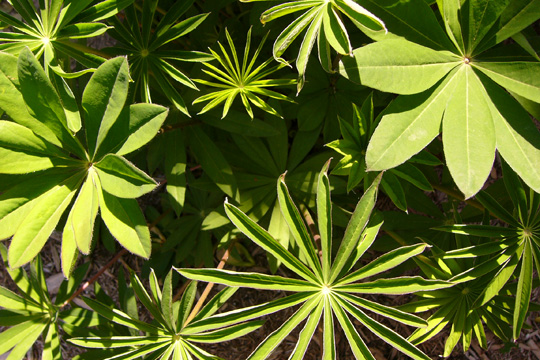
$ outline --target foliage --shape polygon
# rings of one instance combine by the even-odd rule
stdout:
[[[361,109],[353,105],[354,112],[352,120],[352,125],[344,119],[339,118],[343,139],[336,140],[326,145],[344,156],[332,172],[336,174],[348,175],[347,190],[348,192],[358,186],[363,180],[368,181],[370,177],[366,172],[365,156],[367,145],[375,127],[373,109],[373,99],[371,94],[365,101]],[[411,163],[422,163],[432,165],[439,165],[439,160],[426,152],[417,155],[407,163],[386,171],[381,180],[381,185],[383,190],[397,207],[403,211],[407,211],[407,203],[404,190],[399,180],[405,180],[423,191],[434,191],[429,181],[421,171]]]
[[[310,54],[316,40],[317,42],[320,64],[328,71],[333,71],[330,47],[336,50],[338,54],[351,55],[352,47],[348,33],[338,13],[343,14],[350,18],[357,27],[374,31],[386,30],[385,25],[380,19],[352,0],[310,0],[308,1],[291,1],[273,7],[262,13],[260,19],[263,24],[283,16],[300,11],[307,10],[283,30],[274,43],[273,50],[274,59],[283,63],[288,64],[281,57],[298,35],[307,28],[296,62],[296,66],[299,74],[298,79],[298,93],[303,88],[305,80],[305,73]],[[258,1],[262,0],[240,0],[245,2]]]
[[[507,223],[509,227],[496,227],[488,225],[464,225],[458,224],[439,228],[440,230],[449,231],[459,234],[491,238],[491,242],[483,243],[465,248],[448,251],[443,258],[476,258],[482,256],[493,255],[483,262],[452,279],[457,282],[462,282],[472,278],[479,278],[485,274],[490,274],[489,280],[474,305],[479,306],[484,305],[496,295],[519,268],[519,275],[515,274],[518,280],[513,315],[513,334],[514,340],[518,338],[525,320],[530,302],[533,284],[533,262],[536,266],[536,270],[540,270],[540,199],[539,194],[524,186],[510,167],[503,163],[505,188],[511,198],[514,209],[510,212],[489,194],[484,192],[480,193],[477,198],[486,208],[500,220]]]
[[[64,275],[69,276],[79,251],[88,255],[92,245],[94,223],[99,209],[103,220],[115,238],[127,249],[135,254],[149,258],[151,245],[149,231],[135,198],[152,190],[156,185],[155,181],[123,157],[151,140],[167,116],[167,109],[158,105],[140,104],[124,107],[129,75],[127,61],[120,57],[107,61],[99,67],[88,83],[82,97],[82,114],[63,107],[63,101],[30,50],[24,49],[18,58],[4,54],[2,79],[4,90],[2,100],[8,104],[4,109],[16,122],[1,121],[1,168],[3,173],[17,175],[17,183],[4,191],[1,196],[0,239],[12,237],[8,256],[10,267],[18,267],[28,262],[38,254],[70,204],[75,199],[64,226],[62,246],[62,263]],[[73,135],[82,128],[82,121],[85,125],[86,142]]]
[[[462,350],[486,347],[491,332],[508,348],[530,331],[526,320],[538,307],[533,296],[540,268],[539,237],[540,201],[540,84],[540,0],[288,0],[269,2],[253,0],[14,0],[0,3],[0,231],[1,272],[15,281],[0,286],[0,351],[11,359],[42,350],[42,359],[72,358],[73,343],[89,348],[76,359],[217,359],[230,353],[211,355],[199,341],[225,341],[249,332],[265,336],[250,358],[264,358],[304,320],[293,359],[303,358],[311,338],[320,338],[323,359],[342,357],[334,340],[341,332],[357,358],[374,358],[367,346],[373,337],[413,358],[456,356]],[[267,290],[278,297],[241,309],[234,300],[219,308],[240,286]],[[229,284],[200,311],[213,285],[200,292],[170,268],[195,279]],[[415,346],[446,332],[444,353],[423,353]],[[267,331],[259,317],[267,315],[285,316],[283,310],[295,312],[277,330]],[[68,278],[57,293],[53,284],[60,270]],[[404,292],[413,300],[395,308],[390,305]],[[401,330],[404,324],[417,327],[407,340]],[[105,295],[113,286],[99,286],[102,278],[114,283],[118,290]],[[114,265],[120,263],[129,269],[131,282]],[[114,258],[104,266],[100,260],[110,252]]]
[[[75,291],[89,266],[84,266],[76,270],[71,280],[62,282],[54,303],[51,299],[43,272],[41,259],[39,255],[30,265],[28,274],[21,268],[9,270],[9,275],[22,295],[19,295],[0,285],[0,298],[4,309],[0,311],[0,326],[9,327],[0,334],[0,355],[9,352],[9,359],[18,360],[23,358],[41,334],[44,343],[43,354],[43,359],[61,359],[60,338],[60,328],[66,325],[79,326],[84,323],[90,326],[96,323],[97,317],[90,311],[80,308],[64,309],[64,303]],[[0,243],[0,251],[5,268],[8,268],[7,259],[7,250],[4,245]]]
[[[423,251],[427,245],[420,244],[399,248],[376,259],[364,266],[351,272],[352,268],[372,244],[382,223],[376,216],[370,221],[370,216],[376,201],[378,188],[382,176],[378,176],[359,201],[348,225],[335,258],[331,259],[332,230],[330,186],[327,174],[329,161],[319,175],[317,190],[317,207],[320,236],[321,259],[317,256],[318,251],[300,214],[289,194],[282,175],[278,181],[278,193],[280,209],[300,251],[302,261],[289,252],[269,234],[233,205],[226,203],[225,208],[229,218],[250,239],[280,260],[283,265],[303,279],[298,279],[252,273],[242,273],[213,269],[179,269],[180,273],[188,278],[219,283],[235,287],[241,286],[262,289],[291,291],[295,293],[279,300],[280,309],[303,304],[281,327],[268,336],[249,357],[249,359],[265,359],[292,330],[305,320],[305,324],[291,358],[302,358],[322,316],[324,324],[324,341],[323,358],[335,359],[334,316],[338,320],[357,359],[374,358],[346,314],[350,314],[372,332],[395,348],[416,359],[430,359],[426,355],[413,346],[398,334],[365,314],[364,309],[412,326],[426,326],[422,319],[381,304],[376,303],[360,297],[355,294],[405,294],[413,292],[434,290],[453,286],[449,282],[423,279],[419,277],[380,278],[370,281],[358,282],[391,269]],[[254,316],[264,315],[261,311]]]
[[[62,76],[69,77],[81,75],[85,70],[76,74],[68,73],[69,64],[63,62],[68,57],[73,58],[86,67],[96,67],[103,62],[103,58],[92,53],[90,48],[80,46],[70,40],[85,39],[101,35],[108,29],[108,25],[98,22],[114,15],[133,2],[133,0],[106,0],[98,2],[90,0],[68,1],[53,0],[39,1],[39,8],[34,7],[35,2],[28,0],[11,0],[10,3],[24,22],[4,12],[0,12],[0,20],[10,26],[13,31],[0,33],[0,41],[5,42],[0,46],[0,50],[17,55],[28,46],[39,58],[43,55],[46,68],[51,69]]]
[[[157,325],[140,321],[137,314],[137,307],[130,315],[116,309],[112,310],[106,305],[95,300],[84,298],[85,303],[102,316],[113,322],[122,326],[129,327],[132,332],[131,336],[107,336],[76,338],[68,340],[73,344],[89,348],[104,349],[92,352],[93,356],[103,357],[102,351],[109,354],[111,359],[119,356],[125,358],[139,357],[145,355],[153,358],[168,359],[187,359],[194,357],[201,359],[219,359],[200,348],[193,343],[213,343],[231,340],[255,330],[263,324],[259,321],[253,321],[218,329],[206,326],[205,331],[196,328],[199,321],[207,320],[238,290],[234,288],[227,288],[219,293],[197,312],[192,313],[192,308],[195,303],[197,282],[193,282],[187,287],[180,301],[173,301],[172,284],[172,269],[165,279],[162,290],[160,290],[154,273],[149,277],[152,285],[150,294],[145,290],[140,280],[135,274],[131,274],[131,290],[136,296],[144,307],[151,313]],[[109,352],[108,349],[124,348],[119,351]]]
[[[536,74],[540,69],[540,64],[535,57],[515,47],[495,46],[509,37],[517,35],[540,16],[538,9],[533,10],[530,18],[522,19],[520,15],[533,1],[470,1],[462,5],[456,1],[437,1],[446,34],[425,2],[420,0],[407,3],[408,10],[427,15],[400,20],[415,30],[396,34],[403,37],[393,37],[356,49],[353,58],[343,58],[339,71],[350,79],[379,90],[406,95],[398,98],[388,107],[367,148],[366,165],[368,170],[385,170],[401,164],[428,145],[439,134],[441,126],[446,163],[455,182],[467,199],[480,190],[492,168],[496,149],[517,173],[536,191],[540,191],[539,174],[535,173],[540,161],[540,134],[517,100],[501,89],[503,87],[519,99],[540,102],[540,85]],[[497,52],[489,51],[494,46]],[[508,57],[513,51],[517,55]]]
[[[167,45],[194,30],[204,21],[208,14],[201,14],[191,17],[179,22],[178,21],[193,4],[193,0],[178,2],[164,14],[156,27],[152,28],[153,22],[157,21],[158,0],[144,0],[142,6],[142,14],[140,22],[134,5],[129,6],[125,11],[124,22],[113,16],[110,20],[114,26],[110,34],[121,43],[111,50],[117,55],[122,54],[127,55],[131,65],[131,75],[135,82],[133,92],[144,102],[152,102],[151,87],[151,79],[156,82],[157,87],[176,108],[189,116],[189,112],[180,94],[168,79],[170,78],[186,86],[197,89],[196,85],[181,71],[172,64],[179,61],[188,62],[194,62],[207,61],[213,59],[208,54],[196,51],[177,50],[169,47]]]
[[[265,42],[266,37],[261,41],[250,61],[249,56],[251,41],[251,28],[247,36],[242,65],[240,65],[236,49],[229,32],[225,31],[227,39],[232,54],[233,64],[231,58],[222,45],[218,42],[223,56],[210,49],[214,57],[221,64],[225,72],[207,63],[203,64],[211,70],[203,70],[206,74],[223,83],[221,84],[199,79],[195,81],[206,85],[223,89],[197,98],[194,103],[210,101],[199,113],[199,115],[218,106],[224,102],[222,118],[226,116],[235,98],[240,95],[245,108],[252,120],[254,116],[250,103],[275,116],[282,117],[277,111],[256,95],[262,95],[279,100],[292,101],[291,99],[279,93],[266,89],[267,87],[292,85],[294,81],[287,79],[263,79],[278,70],[284,65],[277,65],[269,69],[264,69],[272,62],[272,58],[254,68],[258,56]]]

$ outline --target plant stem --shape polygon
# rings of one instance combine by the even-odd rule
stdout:
[[[201,296],[189,315],[184,324],[183,327],[187,326],[193,318],[197,315],[209,294],[215,283],[208,283],[205,288]],[[220,262],[216,268],[221,270],[225,265],[230,253],[230,250],[234,244],[234,241],[233,241],[223,255]]]
[[[309,229],[318,252],[320,258],[322,259],[322,255],[321,244],[320,245],[321,238],[316,225],[311,215],[307,206],[301,206],[304,208],[302,210],[302,214],[304,218]]]
[[[444,193],[449,196],[450,196],[458,200],[463,201],[472,206],[482,211],[486,211],[483,205],[477,201],[471,199],[465,200],[462,194],[457,191],[454,190],[444,186],[431,183],[431,186],[435,189]]]
[[[94,282],[109,268],[120,258],[127,253],[127,249],[123,249],[115,255],[111,260],[96,273],[93,277],[88,280],[75,292],[61,305],[61,308],[65,307],[68,304],[75,298],[81,294],[84,290]]]

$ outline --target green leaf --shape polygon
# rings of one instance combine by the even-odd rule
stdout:
[[[163,284],[162,300],[161,305],[161,311],[166,322],[167,328],[173,331],[173,333],[176,328],[176,320],[173,315],[173,304],[172,283],[172,279],[173,273],[171,269],[167,275]]]
[[[121,112],[127,97],[129,73],[128,66],[126,59],[122,57],[118,57],[107,61],[100,66],[92,76],[84,90],[82,100],[83,113],[86,130],[86,134],[87,144],[91,157],[93,157]]]
[[[325,302],[323,299],[312,312],[309,317],[304,327],[300,333],[298,337],[298,341],[294,350],[290,357],[291,360],[302,360],[314,334],[316,330],[320,320],[323,310],[325,306]]]
[[[473,66],[488,76],[497,83],[508,90],[518,95],[540,104],[540,81],[537,75],[540,71],[540,63],[536,62],[531,62],[515,61],[513,62],[473,62]]]
[[[286,336],[290,334],[304,319],[310,315],[315,308],[321,301],[321,297],[314,297],[309,300],[277,329],[266,338],[263,342],[259,344],[255,351],[254,350],[246,360],[261,359],[266,358],[275,348],[279,344],[284,340]]]
[[[30,129],[16,123],[8,121],[0,120],[0,147],[28,154],[66,158],[69,156],[65,152],[34,134]]]
[[[332,310],[330,298],[327,295],[324,300],[323,337],[323,349],[322,360],[336,360],[336,344],[334,336],[334,318]]]
[[[31,115],[46,125],[62,143],[62,144],[83,159],[85,156],[85,152],[80,143],[71,134],[68,129],[65,112],[59,97],[54,87],[46,76],[45,72],[37,60],[29,49],[25,48],[21,53],[18,60],[18,76],[21,92],[25,102]]]
[[[297,81],[297,94],[300,92],[304,85],[305,81],[305,73],[310,54],[315,43],[320,28],[323,27],[324,10],[320,7],[309,11],[317,10],[317,15],[313,19],[309,19],[311,23],[307,30],[302,42],[296,62],[296,66],[299,74]],[[301,22],[299,27],[292,31],[302,31],[304,26]],[[275,44],[281,39],[281,35],[280,35]],[[291,41],[295,38],[289,40]]]
[[[8,149],[0,146],[0,174],[24,174],[50,169],[56,166],[69,165],[74,163],[71,161],[66,161],[62,159],[48,157],[40,155],[32,155],[20,151]]]
[[[519,234],[517,230],[518,229],[499,227],[501,226],[477,225],[457,225],[440,226],[433,229],[438,230],[452,232],[458,234],[477,236],[486,237],[517,237]]]
[[[484,81],[484,85],[491,100],[490,105],[495,131],[498,150],[501,155],[512,168],[528,185],[536,191],[540,191],[540,171],[538,166],[540,166],[540,133],[526,112],[515,99],[510,96],[503,90],[489,81]]]
[[[178,316],[177,329],[181,329],[184,327],[187,320],[189,316],[193,306],[196,294],[197,288],[197,281],[192,281],[186,288],[183,293],[181,298],[178,312]]]
[[[401,164],[419,152],[431,142],[440,132],[441,120],[449,98],[453,94],[458,78],[458,72],[453,71],[436,87],[420,94],[408,96],[400,96],[390,104],[370,140],[366,153],[366,163],[369,170],[379,171],[394,167]]]
[[[531,297],[533,278],[533,252],[531,248],[533,246],[528,240],[524,245],[524,251],[522,256],[521,269],[519,276],[518,285],[516,293],[516,297],[513,321],[513,336],[515,341],[519,338],[523,324],[527,315],[530,301],[531,301]]]
[[[331,301],[331,305],[338,320],[348,340],[350,346],[356,358],[356,359],[375,360],[375,357],[371,353],[362,339],[358,333],[355,326],[354,326],[349,318],[346,314],[341,305],[342,304],[337,303],[335,296],[330,297]]]
[[[83,300],[87,305],[99,314],[109,320],[115,323],[123,325],[129,327],[133,329],[147,332],[151,334],[156,334],[160,332],[160,328],[135,319],[133,319],[126,314],[121,311],[116,309],[112,309],[98,301],[88,298],[84,297]]]
[[[429,181],[423,173],[415,166],[409,163],[405,163],[393,169],[392,172],[395,175],[407,181],[423,191],[434,191]]]
[[[148,143],[158,132],[168,114],[168,109],[158,105],[152,104],[133,104],[128,107],[124,108],[111,128],[106,138],[101,147],[97,152],[95,158],[99,159],[108,153],[115,153],[118,155],[125,155],[139,149]]]
[[[393,175],[391,171],[386,172],[381,180],[381,187],[384,192],[391,200],[395,204],[397,208],[403,211],[407,212],[407,203],[404,190],[396,176]]]
[[[338,284],[346,284],[358,281],[391,269],[406,261],[412,257],[422,253],[427,246],[427,244],[417,244],[415,245],[407,246],[396,249],[383,255],[345,277],[339,280]]]
[[[56,324],[52,324],[45,329],[46,333],[41,334],[44,338],[44,347],[43,351],[42,360],[58,360],[62,359],[61,351],[60,338],[58,334],[58,329]]]
[[[275,290],[294,291],[300,291],[309,292],[318,290],[319,286],[313,284],[302,280],[291,279],[278,276],[254,273],[241,273],[232,271],[217,269],[177,269],[182,275],[190,279],[233,286],[249,287],[250,288]]]
[[[362,6],[351,0],[337,0],[334,5],[342,12],[350,18],[355,25],[363,31],[367,33],[374,31],[381,33],[383,29],[385,34],[388,33],[384,22],[372,13]]]
[[[44,195],[40,199],[21,222],[12,239],[8,255],[10,267],[18,267],[23,265],[31,260],[39,253],[60,219],[63,213],[70,203],[83,177],[79,172],[60,183]]]
[[[57,39],[59,40],[63,38],[70,39],[78,39],[83,38],[96,37],[105,33],[110,27],[104,24],[100,23],[77,23],[66,26],[59,31],[57,35]]]
[[[101,184],[97,185],[101,216],[107,227],[116,240],[129,251],[144,258],[149,258],[151,251],[151,243],[150,234],[145,219],[139,206],[135,199],[128,199],[118,198],[106,192],[101,190]]]
[[[460,63],[459,57],[446,51],[436,51],[402,39],[391,39],[370,44],[354,50],[352,58],[343,58],[340,64],[340,74],[352,81],[382,91],[403,94],[415,94],[429,89]]]
[[[331,4],[327,2],[325,11],[323,13],[323,18],[324,32],[326,39],[329,43],[339,54],[348,55],[352,55],[352,48],[349,39],[348,34],[343,23],[334,9]]]
[[[404,276],[399,278],[379,279],[371,282],[367,282],[356,284],[348,284],[335,287],[335,290],[339,292],[345,292],[367,294],[387,294],[391,295],[396,294],[406,294],[421,291],[428,291],[446,288],[454,285],[454,283],[440,280],[427,280],[417,276],[410,277]]]
[[[404,324],[417,327],[425,327],[427,324],[425,320],[419,317],[394,308],[387,306],[359,297],[344,293],[340,293],[338,296],[350,303],[361,307],[366,309],[370,311],[395,320]]]
[[[452,96],[449,100],[444,114],[442,127],[444,151],[447,165],[454,181],[466,198],[470,198],[481,189],[492,168],[495,155],[495,147],[496,143],[495,130],[489,106],[486,99],[487,95],[485,89],[474,72],[469,65],[463,65],[460,71],[456,86]]]
[[[134,292],[141,303],[152,315],[157,322],[161,324],[165,324],[166,322],[160,309],[159,299],[152,299],[148,293],[139,279],[134,272],[130,272],[130,282]]]
[[[515,227],[519,227],[519,223],[507,209],[496,200],[488,193],[484,191],[480,191],[475,197],[489,212],[499,219]]]
[[[11,360],[22,360],[28,351],[48,324],[48,322],[40,322],[28,321],[10,328],[4,331],[0,335],[0,354],[3,354],[12,349],[8,358]]]
[[[283,309],[289,308],[299,304],[311,298],[315,293],[299,293],[290,295],[283,298],[276,299],[266,303],[245,308],[239,311],[235,310],[229,312],[217,314],[211,317],[195,322],[190,323],[187,327],[183,329],[182,334],[193,334],[208,330],[219,328],[266,315],[274,313]]]
[[[18,89],[19,84],[16,76],[16,72],[4,73],[5,70],[0,71],[0,107],[16,122],[32,130],[35,134],[40,136],[51,143],[57,146],[62,146],[62,142],[57,137],[53,130],[48,127],[47,124],[42,122],[30,115],[23,97],[21,93]],[[7,60],[4,56],[1,61],[9,61],[9,59],[13,59],[17,60],[17,58],[8,57]]]
[[[422,359],[429,360],[430,358],[400,335],[389,328],[375,321],[369,317],[359,309],[356,308],[346,301],[340,298],[340,296],[335,296],[336,300],[343,308],[357,319],[378,337],[393,347],[415,359]]]
[[[82,126],[82,122],[79,108],[78,107],[77,102],[73,93],[63,78],[54,72],[49,72],[50,79],[54,86],[60,98],[66,116],[66,120],[68,129],[74,133],[76,133],[80,130]]]
[[[170,337],[160,336],[114,336],[110,337],[94,337],[76,338],[68,339],[69,342],[78,346],[89,348],[112,348],[136,346],[155,344],[160,344],[164,345],[165,342],[170,342]]]
[[[277,186],[278,198],[281,211],[289,227],[302,254],[307,260],[309,266],[319,279],[321,279],[322,275],[321,263],[316,253],[314,244],[302,217],[299,212],[290,195],[287,187],[284,181],[285,173],[279,177]]]
[[[123,157],[113,154],[108,154],[101,160],[93,165],[99,177],[103,190],[114,196],[122,198],[136,198],[153,190],[156,186],[156,182],[145,173],[137,168]]]
[[[344,237],[340,245],[331,270],[330,282],[334,281],[340,273],[350,256],[357,247],[361,235],[368,222],[369,219],[377,198],[378,188],[382,176],[382,172],[373,182],[369,188],[366,191],[358,203],[349,223],[347,226]]]
[[[217,343],[232,340],[245,335],[254,331],[261,327],[264,323],[264,321],[252,321],[235,325],[221,329],[216,330],[194,335],[188,335],[183,338],[188,341],[203,343]]]
[[[308,281],[317,282],[315,275],[301,262],[289,252],[266,231],[252,220],[238,208],[225,201],[225,211],[232,222],[237,228],[254,242],[268,252],[274,256],[290,269]]]
[[[328,160],[319,174],[317,188],[317,218],[318,228],[321,239],[322,263],[323,279],[325,283],[329,280],[331,271],[332,249],[332,206],[330,192],[330,186],[327,172],[328,172],[331,159]]]
[[[219,149],[211,139],[198,127],[190,127],[188,137],[190,146],[192,150],[196,155],[203,169],[206,173],[224,193],[235,199],[238,199],[238,187],[232,169],[224,157]]]
[[[179,132],[179,130],[176,130],[165,134],[165,145],[167,149],[164,163],[167,182],[166,188],[172,199],[171,204],[177,216],[181,214],[185,199],[187,182],[185,174],[187,162],[186,149],[183,138]]]
[[[24,298],[3,287],[0,287],[0,299],[2,302],[2,307],[6,309],[13,310],[26,311],[30,311],[40,313],[44,311],[44,309],[34,302]]]
[[[226,287],[217,294],[206,304],[204,306],[197,314],[192,321],[194,322],[208,317],[213,315],[218,309],[226,303],[226,301],[240,288]]]
[[[409,41],[437,50],[451,50],[453,45],[444,31],[439,24],[437,18],[427,2],[422,0],[399,1],[391,0],[362,0],[360,4],[373,13],[378,15],[384,22],[389,32],[363,30],[368,36],[377,41],[395,38],[402,37]]]
[[[86,180],[83,184],[79,193],[71,210],[65,225],[63,237],[70,233],[80,251],[85,254],[89,254],[90,252],[95,220],[99,208],[98,199],[98,191],[94,179],[95,174],[93,170],[89,170]]]
[[[98,3],[87,8],[79,14],[77,12],[77,22],[97,22],[104,19],[108,18],[116,14],[123,9],[133,3],[134,0],[105,0]]]
[[[462,335],[464,326],[465,325],[466,315],[465,311],[461,309],[465,306],[461,301],[457,307],[456,316],[452,320],[452,326],[450,332],[450,334],[446,340],[444,350],[444,355],[442,356],[448,357],[458,342]]]
[[[472,54],[476,47],[483,39],[496,21],[511,1],[512,0],[501,0],[497,1],[481,0],[469,1],[469,11],[468,16],[469,22],[468,27],[468,52]]]
[[[446,29],[447,34],[451,39],[456,47],[461,53],[465,55],[466,49],[465,39],[462,32],[461,14],[467,10],[462,9],[462,4],[461,0],[437,0],[437,4],[443,18]],[[463,26],[467,26],[464,23]]]
[[[540,0],[516,0],[511,2],[502,13],[496,25],[493,29],[495,31],[490,31],[479,46],[477,52],[483,51],[520,32],[540,18]]]

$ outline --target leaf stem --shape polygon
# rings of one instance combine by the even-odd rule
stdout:
[[[75,298],[81,294],[84,290],[94,282],[109,268],[120,258],[127,253],[127,249],[123,249],[119,252],[104,266],[91,278],[84,283],[83,283],[81,287],[68,298],[61,306],[62,309],[64,307],[68,304]]]
[[[317,253],[318,253],[322,264],[322,256],[321,243],[320,245],[321,238],[316,225],[311,215],[307,206],[301,206],[303,207],[302,211],[302,215],[303,215],[307,225],[309,229],[316,247],[317,249]]]
[[[188,325],[193,318],[197,315],[209,294],[211,290],[215,284],[213,283],[208,283],[205,288],[198,301],[193,308],[191,312],[183,325],[184,327]],[[221,270],[225,266],[226,262],[229,258],[230,250],[234,244],[233,240],[223,255],[220,262],[216,268]]]

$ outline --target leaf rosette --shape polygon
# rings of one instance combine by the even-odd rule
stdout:
[[[130,289],[155,320],[151,323],[142,322],[138,317],[136,305],[131,314],[109,306],[95,299],[85,298],[84,302],[101,316],[125,329],[129,329],[131,336],[100,336],[71,338],[69,342],[79,346],[93,349],[88,353],[101,359],[132,359],[144,356],[151,359],[183,359],[220,360],[222,359],[207,352],[196,344],[217,343],[232,340],[238,337],[243,336],[259,328],[264,323],[260,321],[250,321],[231,325],[223,328],[218,321],[214,326],[197,327],[201,321],[211,323],[214,315],[238,289],[236,288],[226,288],[218,293],[201,308],[200,303],[195,304],[197,286],[197,282],[191,282],[186,288],[179,301],[173,301],[173,287],[172,283],[173,271],[171,270],[165,279],[161,290],[153,270],[150,276],[150,292],[147,292],[139,278],[132,272],[130,276]]]
[[[298,17],[280,33],[273,46],[274,59],[285,64],[289,63],[281,57],[296,38],[307,28],[296,60],[296,66],[299,73],[297,87],[299,93],[305,82],[305,74],[309,58],[316,41],[317,43],[320,63],[326,71],[333,72],[333,62],[331,58],[331,48],[341,55],[352,55],[352,47],[349,35],[340,15],[345,15],[359,28],[364,31],[381,32],[387,32],[383,21],[353,0],[300,0],[282,3],[271,8],[262,13],[260,20],[264,24],[280,17],[294,13],[304,11],[304,13]],[[260,0],[240,0],[245,2],[262,1]]]
[[[540,103],[540,63],[532,44],[533,39],[524,35],[526,28],[540,18],[540,9],[535,1],[506,0],[502,1],[471,0],[464,3],[458,0],[437,1],[443,27],[428,4],[421,0],[414,1],[371,4],[370,8],[377,9],[392,33],[383,38],[376,34],[369,35],[378,41],[353,51],[354,58],[344,57],[340,63],[340,73],[351,80],[381,91],[400,94],[387,108],[368,145],[366,155],[367,171],[379,171],[393,168],[403,163],[426,147],[441,131],[444,153],[449,171],[459,190],[468,198],[476,194],[483,186],[492,168],[496,150],[531,188],[540,193],[540,133],[525,110]],[[506,45],[501,42],[511,37],[518,44]]]
[[[370,217],[375,204],[381,176],[378,176],[359,201],[348,225],[336,255],[332,260],[332,228],[330,186],[327,172],[328,162],[318,177],[317,209],[320,238],[320,255],[297,208],[289,194],[282,175],[278,181],[278,197],[281,210],[304,260],[298,258],[287,250],[267,232],[232,204],[225,202],[226,213],[233,223],[250,239],[277,258],[281,263],[300,277],[300,279],[253,273],[240,273],[226,270],[210,269],[177,269],[181,274],[189,278],[232,286],[269,290],[290,291],[294,294],[264,304],[219,315],[222,326],[234,321],[248,320],[300,304],[298,310],[258,346],[248,359],[265,359],[288,334],[302,322],[306,321],[299,337],[299,342],[289,359],[302,358],[321,320],[323,325],[323,359],[336,359],[334,329],[334,318],[340,324],[357,359],[375,359],[351,321],[349,315],[383,340],[400,351],[416,359],[430,359],[426,355],[393,330],[368,316],[366,310],[411,326],[422,327],[427,324],[424,320],[414,315],[362,298],[358,294],[385,294],[392,295],[435,290],[453,286],[451,282],[436,280],[427,280],[417,276],[366,280],[398,265],[420,253],[426,248],[427,244],[418,244],[399,248],[383,255],[357,270],[352,269],[374,241],[382,222],[379,216]]]
[[[113,236],[130,252],[148,259],[151,249],[150,235],[143,215],[135,198],[152,190],[157,185],[154,180],[123,157],[141,147],[153,138],[166,118],[168,110],[161,106],[149,104],[136,104],[124,107],[128,90],[129,71],[126,59],[121,57],[109,60],[100,66],[90,79],[82,95],[82,111],[66,106],[67,99],[57,91],[30,50],[25,48],[18,58],[1,53],[0,78],[0,106],[13,121],[0,120],[0,173],[7,174],[10,179],[4,187],[0,196],[0,240],[12,237],[8,256],[10,266],[16,268],[28,262],[38,254],[57,225],[66,209],[72,205],[63,230],[62,243],[62,264],[64,274],[68,277],[79,251],[86,254],[91,250],[94,224],[99,209],[103,220]],[[84,132],[79,132],[84,124]]]

